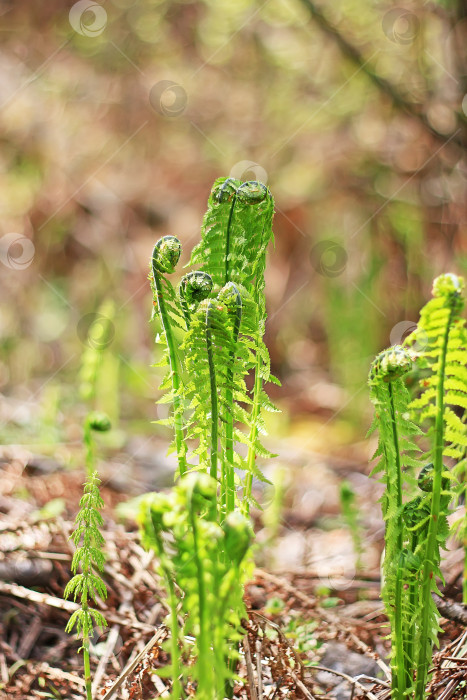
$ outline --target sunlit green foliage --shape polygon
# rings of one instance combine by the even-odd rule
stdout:
[[[423,700],[433,646],[437,644],[439,628],[439,614],[432,596],[433,592],[439,593],[438,583],[442,578],[440,567],[441,553],[450,531],[447,518],[451,504],[459,493],[455,471],[449,465],[449,459],[463,460],[467,443],[466,425],[455,412],[467,409],[467,335],[464,321],[460,316],[463,306],[463,279],[453,274],[444,274],[434,280],[433,297],[422,309],[418,326],[405,343],[409,349],[412,345],[418,352],[398,346],[386,350],[377,357],[371,368],[369,379],[371,397],[375,407],[374,427],[379,431],[379,444],[376,454],[381,459],[374,471],[381,472],[386,487],[382,500],[383,514],[386,524],[383,597],[391,628],[392,656],[392,689],[394,699],[403,700],[408,697]],[[404,383],[404,375],[411,371],[413,365],[417,367],[420,378],[419,394],[413,401]]]
[[[159,240],[154,248],[150,278],[162,331],[158,338],[165,346],[165,354],[160,364],[170,366],[161,387],[168,390],[161,401],[174,404],[173,416],[158,422],[173,426],[180,476],[190,467],[206,471],[220,483],[220,511],[223,517],[234,509],[240,486],[242,506],[247,513],[250,504],[253,478],[264,478],[256,465],[256,456],[268,457],[270,453],[261,445],[259,435],[265,431],[261,410],[275,410],[263,388],[264,381],[277,381],[270,373],[269,355],[263,340],[266,316],[264,293],[264,275],[267,245],[272,239],[273,200],[268,188],[261,183],[221,178],[214,183],[203,224],[201,240],[194,250],[190,261],[202,269],[183,276],[177,293],[165,276],[174,272],[181,250],[179,240],[169,235]],[[253,390],[247,390],[246,378],[250,374],[253,378]],[[237,448],[238,444],[246,445],[246,457]],[[241,481],[236,473],[236,468],[246,474]]]
[[[170,610],[171,639],[169,648],[171,655],[172,700],[179,700],[181,693],[180,679],[195,681],[197,688],[196,697],[200,700],[224,700],[227,685],[235,678],[231,670],[238,656],[238,644],[244,633],[241,627],[241,622],[246,613],[242,597],[244,584],[250,568],[245,566],[252,537],[249,522],[238,512],[229,513],[222,526],[217,523],[217,481],[206,474],[188,474],[182,478],[170,494],[149,494],[142,503],[140,521],[143,544],[156,552],[168,595]],[[186,641],[190,636],[195,638],[194,648]],[[176,587],[184,593],[180,600],[176,593]],[[183,626],[179,625],[179,611],[183,618]]]

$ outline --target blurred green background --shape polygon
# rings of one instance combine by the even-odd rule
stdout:
[[[90,335],[106,349],[101,403],[129,430],[166,433],[148,422],[158,417],[153,329],[148,323],[152,305],[147,277],[149,256],[156,238],[171,233],[182,240],[184,263],[197,239],[211,184],[220,175],[267,181],[276,199],[275,248],[270,251],[267,275],[268,340],[274,371],[284,384],[272,394],[282,409],[282,431],[313,422],[345,421],[348,439],[361,440],[368,426],[367,371],[375,352],[400,340],[418,318],[418,310],[429,295],[433,277],[444,271],[464,272],[467,266],[465,129],[467,108],[466,46],[466,2],[380,2],[285,0],[186,0],[181,2],[120,0],[32,3],[28,0],[2,0],[0,46],[0,270],[0,438],[8,443],[41,444],[74,441],[84,408],[76,383]],[[114,303],[111,334],[99,340],[99,315],[106,300]]]

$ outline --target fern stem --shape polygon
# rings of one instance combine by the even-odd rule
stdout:
[[[398,515],[396,525],[397,536],[396,543],[396,551],[394,555],[397,568],[394,607],[395,634],[392,635],[396,645],[396,672],[393,676],[393,690],[398,698],[403,699],[406,686],[406,670],[405,665],[404,642],[406,638],[403,625],[403,607],[402,603],[403,591],[403,571],[401,571],[400,562],[403,546],[402,498],[401,471],[400,449],[397,425],[397,421],[392,382],[388,381],[388,388],[389,401],[395,458],[396,493],[391,495],[394,497]]]
[[[179,629],[178,625],[177,608],[177,600],[174,583],[169,571],[166,575],[169,592],[170,617],[171,635],[171,647],[172,687],[171,700],[179,700],[181,692],[180,675],[180,664],[178,642],[178,633]]]
[[[210,380],[211,419],[211,429],[210,476],[217,480],[218,476],[218,470],[217,466],[218,456],[218,403],[216,378],[212,342],[212,325],[213,303],[209,302],[206,312],[206,344],[209,370]]]
[[[229,264],[231,237],[230,238],[231,230],[231,225],[233,217],[234,209],[236,201],[237,193],[235,192],[232,198],[232,202],[229,214],[226,231],[226,236],[225,261],[225,268],[224,285],[230,281]]]
[[[199,617],[199,634],[197,639],[198,651],[198,689],[200,700],[208,700],[209,692],[212,686],[212,678],[208,671],[210,666],[207,664],[208,658],[210,641],[207,634],[206,623],[206,598],[204,568],[202,557],[200,556],[198,538],[198,529],[192,501],[190,502],[190,522],[193,538],[193,556],[197,571],[198,593]]]
[[[234,380],[234,366],[236,355],[236,346],[239,334],[242,315],[242,299],[238,290],[235,286],[235,311],[234,324],[232,333],[233,345],[229,359],[229,363],[227,371],[227,387],[225,395],[227,408],[225,436],[226,434],[226,449],[225,453],[226,471],[226,514],[234,510],[235,506],[235,487],[234,454],[233,427],[234,419],[234,402],[233,398]]]
[[[437,540],[440,511],[442,480],[444,437],[444,390],[446,359],[450,328],[453,312],[451,307],[442,343],[442,350],[437,377],[436,411],[435,428],[435,439],[433,451],[433,463],[434,467],[431,506],[427,540],[422,570],[421,591],[420,603],[421,607],[421,616],[418,659],[417,660],[417,673],[415,691],[415,700],[422,700],[425,696],[425,691],[429,662],[431,658],[432,637],[431,632],[432,621],[430,614],[432,608],[431,593],[433,588],[435,572],[439,557]]]
[[[183,408],[180,396],[180,388],[181,384],[175,343],[169,316],[165,303],[161,274],[153,263],[152,269],[159,313],[164,331],[168,350],[171,371],[173,394],[174,420],[175,441],[176,447],[179,471],[181,477],[186,471],[186,463],[184,446],[183,417]]]
[[[258,419],[260,411],[260,394],[262,386],[261,369],[261,358],[258,348],[257,351],[254,389],[253,394],[253,406],[251,414],[251,427],[249,435],[249,441],[247,459],[247,471],[244,496],[243,498],[245,515],[249,515],[249,507],[252,490],[253,476],[256,453],[254,446],[258,436]]]
[[[467,511],[464,515],[463,535],[464,555],[463,583],[463,604],[467,606]],[[465,508],[467,508],[467,484],[464,488],[464,500]]]

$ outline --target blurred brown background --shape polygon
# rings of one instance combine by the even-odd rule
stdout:
[[[148,324],[151,302],[147,278],[149,256],[156,238],[167,233],[180,237],[184,262],[197,239],[211,184],[220,175],[267,181],[276,199],[275,248],[271,250],[267,275],[268,339],[274,370],[285,386],[273,394],[285,411],[281,420],[346,417],[353,439],[363,436],[368,424],[366,377],[371,357],[383,347],[399,341],[418,318],[418,310],[429,295],[432,277],[444,271],[464,272],[467,265],[465,148],[467,103],[466,49],[467,5],[463,1],[390,3],[347,0],[315,3],[308,0],[198,0],[178,2],[121,0],[32,3],[26,0],[0,2],[2,32],[0,36],[0,202],[0,347],[1,439],[8,441],[41,443],[53,437],[60,418],[80,411],[75,384],[88,327],[106,298],[115,301],[114,331],[110,346],[116,390],[108,401],[121,419],[152,431],[149,420],[156,418],[153,331]]]

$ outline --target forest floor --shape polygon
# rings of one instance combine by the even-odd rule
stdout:
[[[382,488],[367,476],[369,469],[360,445],[329,457],[295,449],[291,442],[281,441],[281,460],[282,498],[280,519],[266,489],[261,495],[266,510],[254,514],[257,537],[255,573],[245,592],[249,620],[237,674],[245,681],[237,684],[233,697],[252,700],[277,700],[284,698],[335,700],[386,700],[389,696],[387,629],[381,601],[379,562],[384,541],[378,499]],[[63,631],[70,614],[78,606],[62,597],[70,572],[73,551],[70,539],[85,472],[64,467],[52,449],[48,455],[13,446],[0,449],[0,699],[53,698],[67,700],[83,699],[82,660],[75,637]],[[93,640],[92,659],[95,697],[140,700],[169,697],[169,682],[153,672],[167,664],[164,596],[151,554],[141,549],[137,528],[126,503],[130,497],[171,484],[172,478],[162,442],[141,439],[100,464],[105,524],[105,581],[110,595],[102,607],[109,627]],[[431,700],[464,699],[467,682],[467,614],[459,603],[464,553],[454,543],[444,560],[446,583],[444,594],[453,605],[444,605],[440,651],[435,654],[431,678]],[[356,492],[360,510],[361,562],[357,561],[351,534],[340,514],[338,484],[346,477]]]

